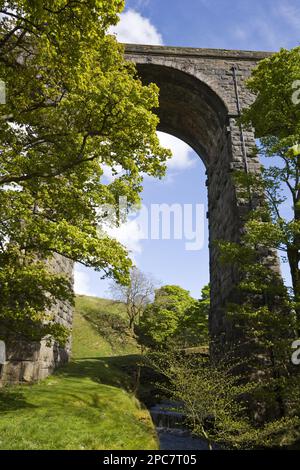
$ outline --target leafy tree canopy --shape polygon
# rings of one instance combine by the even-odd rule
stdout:
[[[203,343],[204,338],[206,344],[208,334],[207,329],[209,304],[205,294],[203,300],[198,301],[191,297],[188,291],[178,286],[168,285],[156,290],[154,302],[146,307],[139,326],[141,341],[147,345],[154,348],[162,348],[170,346],[181,347],[195,346]],[[204,289],[205,293],[208,290]]]
[[[253,70],[251,77],[248,81],[248,87],[256,96],[254,103],[249,108],[244,111],[243,116],[244,122],[253,124],[258,138],[270,136],[275,136],[282,141],[290,142],[295,145],[300,139],[300,101],[299,97],[300,47],[297,47],[291,50],[282,49],[277,53],[259,63],[257,67]]]
[[[241,123],[254,127],[259,140],[258,153],[265,158],[261,174],[238,172],[234,175],[239,194],[249,205],[250,209],[239,244],[221,241],[221,260],[236,267],[239,274],[239,283],[232,299],[232,303],[227,305],[228,320],[232,321],[232,328],[243,330],[235,346],[238,353],[251,349],[251,355],[245,359],[248,367],[259,379],[261,386],[252,397],[258,404],[263,402],[266,411],[284,417],[299,407],[299,395],[294,402],[289,394],[294,385],[294,370],[291,364],[292,343],[299,334],[300,306],[300,275],[299,270],[300,254],[300,95],[300,47],[288,51],[284,49],[259,63],[246,84],[256,97],[252,105],[243,112]],[[289,263],[292,281],[292,288],[287,290],[283,284],[279,269],[273,269],[279,261],[276,253],[279,248],[285,255],[283,259]]]
[[[266,194],[266,205],[251,213],[251,218],[247,227],[248,234],[247,239],[253,244],[259,243],[261,246],[283,250],[290,267],[293,292],[299,319],[300,319],[300,273],[299,269],[300,257],[300,90],[300,46],[290,50],[283,49],[269,58],[260,62],[247,83],[250,90],[256,94],[256,98],[253,104],[243,112],[242,121],[248,125],[253,125],[260,140],[258,151],[263,156],[270,160],[260,175],[238,176],[241,187],[255,194],[260,192]],[[291,210],[286,210],[290,204]]]
[[[6,84],[6,104],[1,106],[0,129],[0,266],[0,316],[9,330],[20,330],[17,324],[27,323],[43,331],[44,320],[51,321],[51,316],[45,313],[51,300],[69,300],[70,282],[56,277],[54,284],[36,260],[50,259],[56,253],[95,269],[122,282],[128,282],[131,263],[124,248],[116,241],[109,238],[101,228],[106,219],[107,211],[99,211],[99,206],[110,203],[117,211],[119,196],[127,197],[129,206],[138,203],[144,173],[160,178],[165,170],[165,161],[170,153],[161,148],[156,133],[158,119],[151,111],[158,106],[158,90],[155,85],[143,86],[136,74],[135,66],[124,59],[123,48],[114,37],[106,33],[108,27],[118,21],[118,15],[124,6],[122,0],[101,1],[89,0],[82,2],[68,0],[0,1],[1,22],[0,27],[0,77]],[[116,179],[107,184],[104,179],[104,169],[110,167]],[[14,289],[15,281],[22,287],[17,293]],[[37,304],[31,300],[39,296],[42,300]],[[48,295],[40,295],[45,287]],[[32,294],[36,285],[36,297]]]

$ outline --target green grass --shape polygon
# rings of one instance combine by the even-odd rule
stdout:
[[[132,392],[132,374],[127,370],[134,370],[139,357],[137,347],[130,336],[115,345],[110,337],[103,338],[97,330],[97,325],[90,321],[92,315],[97,319],[97,309],[107,312],[111,311],[116,314],[125,307],[100,299],[80,297],[77,301],[74,321],[73,342],[73,360],[69,365],[59,370],[51,377],[34,386],[22,386],[4,389],[0,393],[0,449],[99,449],[108,450],[122,449],[126,450],[141,449],[149,450],[158,448],[156,433],[147,410],[142,407]]]
[[[121,302],[113,301],[109,299],[104,299],[96,297],[77,295],[76,298],[76,310],[81,312],[85,314],[96,315],[101,311],[108,312],[111,314],[116,314],[124,318],[126,317],[126,306]]]
[[[128,328],[128,321],[126,315],[126,309],[124,303],[93,297],[77,296],[76,301],[76,312],[80,314],[80,317],[75,317],[75,324],[74,326],[76,333],[73,343],[73,356],[78,357],[84,357],[91,354],[93,350],[95,355],[107,356],[118,355],[135,354],[139,353],[136,341],[132,338],[132,334]],[[89,335],[80,333],[81,328],[78,324],[82,319],[87,320],[92,327],[93,335],[91,330]]]
[[[107,339],[100,335],[87,319],[84,318],[84,309],[81,303],[87,303],[86,299],[81,298],[76,300],[76,308],[73,321],[73,329],[72,352],[72,358],[75,359],[89,357],[100,357],[113,355],[112,347]]]

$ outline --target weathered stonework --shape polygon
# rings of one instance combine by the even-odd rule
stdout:
[[[204,163],[207,171],[210,266],[211,300],[210,329],[213,344],[222,349],[225,343],[233,344],[238,340],[240,334],[225,317],[225,304],[233,299],[238,281],[238,274],[231,266],[225,266],[220,263],[219,251],[215,244],[216,240],[224,240],[238,242],[243,229],[245,218],[250,208],[249,203],[239,196],[232,177],[232,172],[237,169],[252,172],[260,172],[260,163],[253,151],[255,140],[253,132],[245,132],[236,122],[241,110],[253,102],[254,97],[245,86],[245,81],[259,61],[269,56],[271,53],[248,51],[237,51],[134,45],[126,45],[126,57],[136,63],[140,77],[144,83],[154,82],[160,87],[160,106],[157,112],[160,119],[159,130],[173,135],[183,140],[195,150]],[[279,269],[278,260],[275,253],[271,251],[269,263],[271,268]],[[261,195],[252,194],[253,205],[260,203]]]
[[[71,333],[69,340],[65,348],[61,348],[55,341],[48,345],[46,341],[28,343],[19,341],[15,343],[7,345],[6,356],[6,361],[1,370],[0,385],[22,383],[29,383],[44,379],[55,370],[54,369],[68,361],[71,353]],[[72,328],[73,312],[73,308],[68,302],[58,302],[53,312],[55,316],[56,321],[68,328]],[[55,255],[49,264],[49,268],[57,273],[63,273],[68,277],[73,278],[73,263],[59,255]]]
[[[138,72],[144,83],[155,82],[160,88],[160,106],[157,112],[160,119],[159,130],[172,134],[189,144],[198,154],[206,165],[209,207],[209,230],[211,301],[210,330],[213,339],[217,339],[219,343],[236,341],[234,329],[224,316],[226,302],[230,301],[238,281],[238,273],[232,268],[220,264],[219,253],[214,241],[218,240],[239,241],[246,215],[249,210],[249,203],[238,196],[232,176],[232,172],[235,168],[259,173],[260,167],[258,159],[252,152],[255,142],[253,132],[243,132],[236,122],[240,110],[252,103],[253,97],[245,86],[245,82],[258,62],[271,54],[263,52],[183,48],[156,46],[126,45],[126,57],[137,64]],[[8,352],[8,363],[3,367],[2,382],[34,381],[43,378],[53,371],[60,363],[67,361],[70,353],[70,344],[63,351],[55,344],[49,347],[43,342],[41,344],[19,345]],[[57,320],[67,326],[72,327],[72,308],[66,304],[58,304],[55,312]],[[72,263],[57,255],[54,265],[56,271],[72,275]],[[270,264],[278,270],[278,261],[274,253],[270,253]]]

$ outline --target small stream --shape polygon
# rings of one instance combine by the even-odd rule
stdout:
[[[150,408],[150,413],[156,428],[160,444],[160,450],[209,450],[207,442],[203,439],[194,437],[185,426],[185,418],[183,412],[181,403],[166,402],[162,402]]]

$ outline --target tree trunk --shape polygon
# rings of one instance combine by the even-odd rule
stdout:
[[[288,257],[290,265],[293,287],[296,306],[297,319],[299,323],[298,326],[298,330],[300,330],[300,272],[299,268],[300,260],[300,234],[297,232],[294,238],[294,242],[292,248],[288,247]],[[300,155],[298,155],[297,160],[297,171],[298,185],[294,199],[294,214],[295,222],[300,224],[300,192],[299,183],[300,161]],[[300,331],[297,332],[300,334]]]
[[[130,315],[129,320],[129,327],[132,332],[134,331],[134,317],[131,317]]]
[[[300,323],[300,274],[299,270],[300,254],[297,245],[295,246],[290,246],[287,251],[291,274],[295,301],[296,303],[296,307],[295,309],[297,314],[297,318]]]

